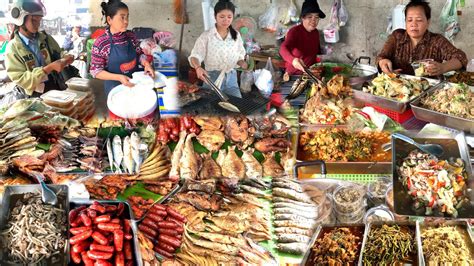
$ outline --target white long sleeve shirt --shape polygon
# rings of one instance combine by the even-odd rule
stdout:
[[[200,63],[204,62],[206,71],[221,71],[228,72],[234,68],[238,67],[237,62],[241,60],[244,60],[246,53],[240,33],[237,32],[237,39],[234,41],[229,31],[225,39],[222,38],[215,27],[202,33],[197,40],[188,59],[191,64],[191,57],[195,57]]]

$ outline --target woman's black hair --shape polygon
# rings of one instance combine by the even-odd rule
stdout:
[[[110,0],[107,2],[103,1],[101,4],[102,12],[103,18],[104,16],[105,23],[107,23],[107,17],[114,17],[120,9],[127,9],[128,11],[128,6],[120,0]]]
[[[223,10],[230,10],[234,15],[235,13],[235,5],[229,0],[219,0],[216,4],[214,8],[214,15],[217,16],[217,14]],[[237,38],[237,32],[230,24],[229,29],[230,33],[233,40],[236,40]]]
[[[425,15],[428,20],[430,20],[431,16],[431,7],[430,7],[428,2],[421,0],[411,0],[406,6],[404,11],[405,15],[405,17],[407,16],[407,12],[409,8],[418,7],[422,7],[424,11]]]

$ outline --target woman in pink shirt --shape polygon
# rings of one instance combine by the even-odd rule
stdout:
[[[280,53],[286,63],[286,72],[291,75],[300,75],[304,70],[304,66],[310,66],[316,63],[316,56],[321,53],[319,33],[317,26],[320,18],[325,18],[326,16],[321,10],[316,0],[305,0],[302,6],[301,18],[302,23],[290,29],[287,34],[280,48]]]

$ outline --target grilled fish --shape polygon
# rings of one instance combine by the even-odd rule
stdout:
[[[265,159],[263,163],[263,174],[264,176],[277,177],[281,177],[285,175],[285,172],[283,168],[280,164],[275,161],[274,156],[274,151],[270,153],[264,154]]]
[[[199,177],[201,180],[211,178],[217,178],[222,176],[221,168],[220,167],[212,157],[211,154],[204,153],[200,155],[203,159],[203,163],[201,171],[199,173]]]
[[[124,157],[123,162],[124,170],[128,172],[129,174],[133,174],[134,170],[134,161],[132,155],[132,149],[131,145],[130,138],[129,136],[126,136],[123,141],[123,151]]]
[[[245,176],[245,166],[241,158],[235,153],[234,146],[229,146],[228,151],[222,166],[222,174],[224,177],[231,178],[243,179]]]
[[[120,136],[116,135],[115,137],[114,135],[112,146],[114,163],[116,170],[118,173],[122,173],[121,166],[123,158],[122,140],[121,140]]]
[[[179,163],[180,171],[180,177],[187,179],[185,178],[195,179],[198,175],[199,169],[200,167],[197,155],[194,151],[193,142],[192,143],[192,138],[196,136],[193,132],[186,137],[186,140],[184,146],[182,156]]]
[[[311,240],[310,237],[306,236],[307,235],[291,234],[278,234],[276,235],[278,242],[283,243],[292,243],[296,242],[307,243]]]
[[[181,131],[179,135],[179,140],[172,154],[171,160],[171,164],[172,166],[169,173],[170,177],[170,178],[174,178],[179,179],[180,175],[180,159],[182,155],[184,146],[184,143],[186,139],[187,134],[186,131]]]
[[[248,150],[243,150],[242,161],[244,162],[246,171],[246,176],[252,178],[262,178],[263,174],[263,168],[262,166],[256,159],[253,155],[254,149],[249,148]]]
[[[300,193],[290,189],[280,188],[273,188],[273,195],[291,199],[297,201],[308,203],[313,203],[313,202],[310,197],[306,194],[304,193]]]

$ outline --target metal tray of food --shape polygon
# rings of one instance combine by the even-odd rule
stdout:
[[[66,243],[63,250],[57,254],[52,256],[48,259],[44,259],[34,265],[68,265],[68,256],[69,250],[68,239],[69,223],[68,219],[69,207],[69,202],[68,187],[65,185],[48,185],[48,187],[58,195],[58,201],[57,206],[61,206],[64,211],[66,226],[66,230],[63,234]],[[31,192],[41,194],[41,185],[15,185],[13,186],[7,186],[3,195],[3,199],[0,218],[0,232],[4,229],[9,220],[12,209],[16,202],[21,199],[23,194]],[[0,265],[10,266],[11,265],[20,265],[18,264],[6,261],[7,248],[3,245],[3,241],[0,241]]]
[[[422,254],[419,253],[419,237],[416,222],[404,222],[387,221],[383,222],[375,222],[367,224],[365,228],[364,239],[362,245],[361,252],[358,265],[365,265],[363,262],[365,250],[367,246],[368,239],[371,229],[375,226],[379,227],[383,225],[398,225],[401,227],[408,227],[410,231],[414,236],[413,240],[416,246],[410,256],[411,261],[403,261],[401,265],[421,265]],[[413,252],[416,253],[417,254],[413,254]],[[394,264],[397,265],[399,264]]]
[[[461,234],[464,239],[470,254],[470,265],[474,265],[474,238],[473,233],[470,226],[467,221],[455,220],[451,220],[449,221],[445,221],[436,223],[436,222],[427,223],[423,223],[417,222],[418,246],[418,252],[420,256],[421,265],[433,265],[430,263],[426,262],[423,250],[423,242],[422,235],[424,231],[428,228],[433,228],[441,226],[454,226]],[[443,244],[444,244],[446,240],[442,240]],[[443,250],[445,247],[443,245]],[[455,265],[454,263],[450,265]],[[445,239],[445,237],[442,238]]]
[[[324,161],[327,173],[336,174],[390,174],[392,169],[391,164],[390,157],[385,161],[358,161],[354,162],[330,161]],[[299,142],[301,134],[305,132],[313,132],[325,128],[331,128],[331,126],[315,126],[308,127],[302,127],[299,131],[295,137],[292,137],[292,141],[296,142],[296,159],[297,163],[302,162],[308,161],[302,154],[301,150],[301,146]],[[307,175],[311,175],[319,172],[319,163],[316,165],[304,165],[299,171],[300,176],[303,178]],[[345,129],[345,126],[339,126],[335,128]],[[387,142],[391,141],[388,138]],[[325,172],[320,174],[326,174]]]
[[[131,242],[132,246],[132,253],[134,265],[142,265],[142,261],[139,243],[138,240],[138,231],[136,223],[133,218],[133,213],[130,206],[127,202],[111,200],[81,200],[71,200],[69,209],[72,210],[78,207],[83,206],[88,206],[92,205],[95,201],[102,204],[113,205],[117,205],[120,203],[124,203],[124,210],[122,216],[125,218],[130,220],[131,230],[132,228],[133,237]],[[68,250],[70,249],[68,240]],[[71,237],[71,235],[68,236]]]
[[[469,119],[455,116],[428,109],[422,106],[421,101],[422,98],[431,96],[435,91],[444,88],[445,83],[441,83],[429,89],[425,92],[418,98],[412,101],[410,104],[414,114],[417,119],[429,122],[448,127],[464,131],[469,133],[474,134],[474,120]]]
[[[442,146],[444,150],[444,154],[439,159],[447,160],[451,157],[456,158],[460,158],[465,162],[464,166],[468,175],[468,179],[466,183],[466,194],[469,200],[462,208],[458,210],[458,218],[474,218],[474,180],[472,177],[472,168],[470,163],[469,152],[464,133],[441,135],[420,135],[415,132],[407,132],[403,133],[421,144],[429,143],[438,144]],[[413,201],[407,190],[403,187],[402,179],[399,174],[397,167],[406,156],[413,150],[418,149],[413,145],[408,143],[396,137],[392,136],[392,169],[393,181],[394,207],[395,213],[400,215],[417,216],[424,216],[424,208],[421,208],[416,212]]]
[[[356,261],[359,261],[360,254],[362,249],[362,244],[364,236],[365,230],[365,224],[340,224],[336,226],[332,225],[319,225],[314,234],[308,246],[308,251],[306,252],[300,265],[314,265],[313,261],[314,257],[313,247],[316,241],[320,238],[324,236],[324,234],[338,228],[348,228],[351,232],[353,234],[359,237],[360,243],[358,246],[357,259]]]
[[[362,88],[359,89],[353,88],[353,96],[356,101],[360,101],[366,103],[388,110],[394,111],[398,113],[404,113],[412,102],[419,98],[423,93],[411,100],[404,102],[402,102],[375,95],[367,92],[362,91]],[[432,87],[439,83],[439,81],[432,79],[424,78],[427,79]],[[400,75],[401,77],[409,79],[421,79],[421,77],[417,77],[408,75]]]

